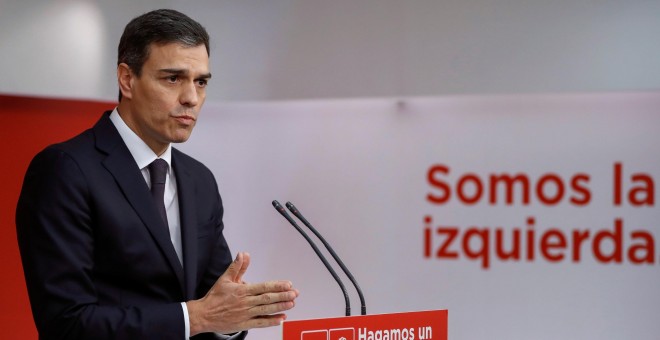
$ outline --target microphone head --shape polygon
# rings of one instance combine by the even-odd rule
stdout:
[[[287,202],[286,205],[287,208],[295,214],[299,213],[298,212],[298,211],[294,205],[290,202]]]
[[[272,203],[272,204],[274,207],[276,209],[281,212],[281,211],[285,210],[284,209],[281,205],[277,200],[273,200]]]

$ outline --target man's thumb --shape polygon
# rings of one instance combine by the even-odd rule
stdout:
[[[234,260],[228,267],[223,275],[222,274],[223,279],[228,280],[234,282],[240,282],[243,275],[247,269],[247,264],[245,260],[245,255],[241,252],[239,252]]]

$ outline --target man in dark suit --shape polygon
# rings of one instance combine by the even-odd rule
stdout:
[[[287,280],[248,284],[241,279],[251,261],[247,253],[238,253],[233,261],[223,234],[223,207],[214,177],[204,165],[171,147],[171,143],[185,142],[190,136],[205,98],[205,89],[209,78],[209,35],[199,23],[174,10],[156,10],[133,19],[126,27],[119,44],[117,73],[120,95],[118,108],[104,114],[94,127],[68,141],[48,147],[34,158],[26,174],[16,213],[17,233],[33,314],[41,339],[152,339],[219,338],[243,339],[247,329],[277,325],[285,318],[283,312],[293,307],[298,293]]]

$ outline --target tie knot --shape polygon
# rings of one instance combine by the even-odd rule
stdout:
[[[149,166],[150,177],[152,185],[157,184],[165,184],[167,171],[168,167],[168,163],[164,160],[159,158],[152,162]]]

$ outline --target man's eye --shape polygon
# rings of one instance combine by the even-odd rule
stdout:
[[[204,79],[200,79],[202,80],[198,80],[197,83],[199,87],[205,87],[208,83],[208,81]]]
[[[172,83],[176,83],[178,79],[178,76],[170,76],[168,77],[167,78],[168,82]]]

